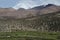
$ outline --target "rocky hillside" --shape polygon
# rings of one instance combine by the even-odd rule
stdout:
[[[48,32],[52,31],[56,32],[60,31],[60,6],[52,5],[53,4],[49,4],[41,8],[41,6],[30,9],[26,9],[28,10],[21,8],[17,10],[16,10],[12,8],[0,8],[0,32],[6,32],[19,31],[21,30],[26,31],[39,31],[43,32],[48,31]]]
[[[55,32],[60,31],[60,12],[53,12],[55,13],[50,13],[42,15],[29,17],[25,18],[17,19],[3,19],[5,20],[1,19],[0,20],[0,32],[5,32],[8,31],[6,32],[17,31],[21,30],[26,31],[39,31],[43,32],[48,31],[48,32],[53,31]]]

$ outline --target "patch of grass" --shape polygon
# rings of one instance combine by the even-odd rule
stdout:
[[[26,31],[22,31],[18,32],[0,32],[0,40],[56,40],[60,39],[60,37],[59,39],[60,35],[59,37],[60,34],[59,35],[60,32],[59,33],[57,32],[38,32]],[[9,36],[11,37],[6,37]],[[34,38],[34,36],[35,36],[35,37]]]

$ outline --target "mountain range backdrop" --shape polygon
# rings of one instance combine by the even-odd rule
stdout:
[[[1,0],[1,5],[0,5],[1,7],[0,7],[0,32],[13,32],[13,31],[19,31],[20,30],[26,31],[27,30],[27,31],[39,31],[39,32],[45,32],[46,30],[47,32],[53,31],[53,32],[57,32],[60,31],[60,6],[59,6],[60,4],[58,4],[59,3],[59,0],[57,1],[57,0],[53,1],[51,0],[52,1],[48,0],[48,1],[44,1],[44,0],[43,1],[38,0],[37,2],[36,0],[30,0],[29,2],[28,0],[25,1],[24,0],[21,0],[17,3],[17,1],[13,1],[11,0],[11,2],[10,2],[6,0],[6,1]],[[12,7],[9,7],[12,6],[13,4],[11,4],[9,5],[9,3],[14,3],[14,2],[18,4]],[[5,4],[3,3],[2,2],[5,2]],[[46,2],[48,2],[47,4]],[[46,4],[44,5],[44,3]],[[5,4],[7,4],[6,6]],[[53,3],[53,2],[55,2]],[[25,3],[27,3],[25,4]],[[7,1],[7,2],[6,1]],[[9,3],[8,2],[9,2]],[[58,3],[57,3],[58,2]],[[8,4],[7,3],[8,3]],[[5,6],[5,7],[4,7]]]
[[[60,40],[60,0],[0,0],[0,40]]]

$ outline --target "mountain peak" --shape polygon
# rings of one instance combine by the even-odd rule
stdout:
[[[45,5],[37,6],[31,9],[35,10],[39,10],[52,6],[57,6],[53,4],[47,4],[49,5]]]
[[[49,4],[44,7],[56,6],[56,5],[53,4]]]

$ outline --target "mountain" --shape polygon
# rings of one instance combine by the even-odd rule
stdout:
[[[60,6],[58,6],[51,4],[47,4],[49,5],[46,5],[44,9],[40,10],[40,12],[44,14],[49,13],[60,11]]]
[[[60,11],[60,6],[59,6],[52,4],[47,4],[49,5],[38,6],[31,9],[32,10],[39,10],[41,14],[42,12],[42,14],[55,12],[57,11]]]
[[[25,9],[21,8],[17,10],[16,10],[12,8],[0,8],[0,32],[5,32],[18,31],[22,30],[25,31],[37,31],[41,32],[39,31],[43,32],[48,31],[48,32],[53,31],[58,32],[56,31],[60,31],[60,6],[55,5],[51,4],[47,4],[49,5],[45,5],[42,7],[43,6],[39,6],[29,9]]]
[[[28,17],[41,15],[51,13],[55,12],[60,11],[60,6],[59,6],[52,4],[47,4],[49,5],[44,5],[35,7],[30,9],[18,8],[20,9],[16,10],[12,8],[0,8],[0,16],[4,17],[7,18],[5,17],[11,18],[9,17],[16,18],[24,18]]]
[[[40,10],[48,7],[54,6],[58,6],[53,4],[47,4],[49,5],[45,5],[37,6],[30,9],[36,10]]]

